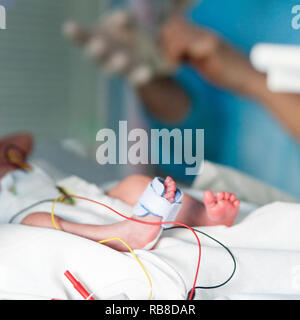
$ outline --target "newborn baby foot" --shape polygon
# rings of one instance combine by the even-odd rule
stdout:
[[[232,226],[237,215],[239,211],[240,202],[233,193],[225,192],[216,192],[216,196],[210,191],[204,191],[203,201],[206,209],[207,218],[211,221],[212,224],[217,225],[221,225]]]
[[[141,249],[150,243],[155,240],[161,230],[161,225],[151,225],[139,223],[132,221],[127,220],[128,221],[121,222],[115,225],[120,225],[121,234],[125,234],[120,236],[130,245],[132,249]],[[163,197],[172,203],[174,202],[176,189],[176,183],[169,177],[167,177],[164,182],[165,190]],[[162,218],[150,214],[146,215],[148,216],[142,217],[133,216],[133,219],[139,220],[144,222],[157,223],[162,221]],[[116,248],[121,251],[128,250],[121,246],[122,247]]]
[[[175,199],[176,188],[176,184],[174,180],[170,177],[169,176],[165,179],[164,184],[165,188],[165,192],[163,196],[163,197],[169,201],[169,202],[174,203]]]

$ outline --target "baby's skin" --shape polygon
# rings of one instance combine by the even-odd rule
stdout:
[[[217,192],[215,196],[211,191],[205,191],[203,196],[204,208],[201,213],[204,217],[200,217],[200,212],[198,212],[198,216],[199,222],[193,225],[222,225],[231,226],[233,223],[237,215],[239,210],[240,202],[233,193],[225,192]],[[176,185],[175,181],[171,177],[167,177],[164,183],[166,190],[164,197],[169,201],[173,203],[176,189]],[[196,206],[201,206],[201,202],[196,200],[191,197],[186,196],[183,202],[196,202]],[[193,224],[193,221],[188,221],[188,217],[186,221],[190,223],[188,224]],[[184,213],[183,215],[188,215],[188,213]],[[179,219],[184,220],[183,217],[180,219],[179,215]]]
[[[217,193],[215,197],[211,191],[206,191],[204,195],[204,204],[191,197],[184,195],[182,203],[182,207],[177,217],[176,221],[192,226],[210,226],[222,224],[228,226],[232,225],[239,211],[239,200],[237,200],[235,195],[225,192]],[[125,241],[132,249],[141,249],[154,240],[158,235],[161,229],[161,225],[149,225],[127,220],[104,226],[80,224],[67,221],[55,216],[56,223],[61,230],[70,233],[84,237],[94,241],[100,241],[109,238],[118,237]],[[129,204],[134,205],[138,200],[141,195],[140,189],[144,191],[150,178],[143,176],[131,176],[123,181],[108,193],[107,195],[120,199]],[[22,224],[26,225],[49,228],[54,228],[50,214],[44,212],[32,213],[23,219]],[[173,204],[176,190],[176,183],[172,178],[168,177],[164,180],[165,190],[164,197]],[[153,223],[157,223],[163,220],[159,217],[150,214],[144,217],[133,216],[132,218],[141,221]],[[124,245],[118,241],[113,241],[106,244],[119,251],[129,251]],[[123,194],[123,190],[126,190],[126,194]],[[135,203],[131,203],[134,199]]]
[[[183,223],[189,226],[205,226],[224,225],[230,227],[233,223],[239,211],[239,207],[240,203],[234,194],[227,192],[217,192],[215,196],[211,191],[204,191],[203,203],[185,194],[182,200],[182,206],[177,216],[176,221]],[[141,249],[154,240],[158,235],[161,229],[161,225],[148,225],[127,220],[109,225],[91,225],[74,223],[64,220],[59,217],[55,217],[56,223],[60,229],[62,231],[77,235],[95,241],[99,241],[114,237],[118,237],[124,240],[132,249]],[[152,179],[146,176],[140,175],[134,175],[125,179],[107,193],[111,197],[116,198],[132,206],[134,206]],[[8,172],[16,169],[15,166],[7,165],[4,151],[7,145],[13,144],[24,151],[22,155],[15,154],[25,161],[32,148],[32,139],[30,135],[23,134],[9,137],[5,139],[0,140],[0,179]],[[24,225],[49,228],[54,228],[50,213],[46,212],[36,212],[25,217],[21,223]],[[165,190],[163,197],[173,204],[176,188],[176,183],[171,177],[167,177],[164,182]],[[139,217],[133,216],[134,219],[153,223],[161,222],[161,218],[150,214],[144,217]],[[104,244],[120,251],[129,251],[120,241],[113,241]]]

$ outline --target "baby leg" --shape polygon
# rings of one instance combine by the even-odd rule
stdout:
[[[136,204],[140,197],[143,193],[148,185],[152,180],[150,177],[143,175],[133,175],[126,178],[119,183],[113,188],[107,192],[107,195],[113,198],[119,199],[120,200],[130,205],[130,206],[134,206]]]
[[[149,225],[127,220],[114,224],[101,226],[93,225],[88,225],[69,222],[58,217],[55,217],[55,222],[60,230],[86,238],[95,241],[100,241],[105,239],[118,237],[125,241],[133,249],[139,249],[143,248],[157,237],[161,229],[161,225]],[[49,228],[54,228],[50,213],[40,212],[38,213],[34,213],[29,215],[23,219],[22,224],[30,226]],[[157,223],[161,222],[161,218],[150,214],[144,217],[132,217],[136,220],[139,220],[143,222]],[[170,185],[166,187],[165,197],[168,201],[173,202],[176,188],[176,184],[174,187]],[[119,251],[125,251],[129,250],[118,241],[107,242],[107,245]]]
[[[203,203],[188,195],[183,196],[181,209],[177,216],[176,221],[192,226],[205,226],[222,225],[231,226],[234,222],[239,210],[239,200],[237,200],[235,195],[228,192],[219,192],[215,197],[210,190],[204,193],[204,203]],[[147,186],[152,180],[151,178],[143,175],[133,175],[123,180],[115,187],[108,192],[109,196],[120,199],[122,201],[132,206],[135,205]],[[165,186],[169,185],[169,189],[174,189],[175,183],[172,178],[168,177],[165,181]]]
[[[160,226],[146,225],[126,220],[118,223],[103,226],[83,224],[75,223],[64,220],[57,216],[55,216],[55,222],[60,230],[69,233],[97,242],[103,240],[113,238],[120,238],[126,242],[132,249],[140,249],[145,247],[149,243],[155,239],[159,232],[161,227]],[[54,229],[55,228],[50,214],[45,212],[38,212],[29,215],[23,219],[22,224],[29,226]],[[116,240],[104,244],[118,251],[128,251],[128,249],[120,242]],[[150,222],[160,222],[159,218],[152,216],[148,216],[141,219],[134,217],[135,219]]]
[[[239,210],[239,201],[234,194],[227,192],[218,192],[215,197],[211,191],[206,191],[204,194],[204,204],[189,196],[185,196],[182,201],[182,207],[177,217],[177,221],[184,223],[190,226],[205,226],[222,225],[231,226],[234,222]],[[171,202],[173,197],[176,189],[176,185],[173,179],[168,176],[165,181],[165,185],[169,191],[165,196]]]
[[[150,177],[143,175],[133,175],[126,178],[122,181],[115,187],[108,192],[108,196],[118,199],[132,206],[136,204],[142,194],[148,185],[152,180]],[[205,210],[204,204],[187,195],[183,195],[182,207],[179,213],[178,213],[176,221],[186,224],[190,226],[194,226],[201,225],[201,222],[199,220],[202,215],[201,213]],[[170,184],[171,178],[167,177],[165,182]],[[172,187],[171,185],[171,189],[174,189],[175,181]]]

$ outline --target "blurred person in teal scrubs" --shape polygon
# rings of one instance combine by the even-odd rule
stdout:
[[[300,30],[293,29],[291,23],[293,16],[291,11],[296,1],[288,0],[245,0],[241,1],[231,0],[204,0],[196,1],[185,17],[173,17],[167,22],[162,31],[161,42],[166,56],[179,66],[177,73],[173,78],[164,77],[155,79],[147,85],[139,88],[139,95],[143,103],[151,128],[170,128],[190,129],[201,128],[205,129],[205,159],[236,168],[271,185],[300,198],[300,95],[272,92],[267,88],[265,75],[258,72],[252,67],[247,56],[254,45],[260,42],[287,44],[300,44]],[[185,165],[159,165],[162,171],[183,182],[191,182],[195,177],[185,175]]]

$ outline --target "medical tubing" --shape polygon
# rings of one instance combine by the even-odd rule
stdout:
[[[86,300],[95,300],[91,295],[90,293],[86,291],[86,290],[80,282],[76,280],[74,276],[67,270],[64,274],[67,278],[72,284],[76,291]]]
[[[42,204],[47,203],[54,203],[52,202],[56,200],[54,199],[44,199],[46,200],[42,200],[35,203],[34,204],[27,207],[18,212],[13,216],[10,218],[9,223],[10,224],[19,216],[25,212],[34,208]]]
[[[201,244],[199,238],[194,230],[190,227],[182,223],[174,221],[154,222],[148,222],[130,218],[124,215],[112,208],[107,205],[97,201],[83,197],[75,195],[69,195],[70,198],[73,198],[81,200],[90,202],[104,207],[112,211],[122,217],[130,221],[148,225],[161,225],[170,224],[175,225],[173,224],[189,229],[194,235],[198,243],[199,251],[198,261],[193,285],[191,292],[190,292],[188,300],[192,300],[194,293],[199,272],[201,257]],[[54,213],[54,207],[55,203],[63,197],[66,198],[66,196],[61,196],[53,202],[51,216],[52,216],[52,220],[55,224]]]
[[[145,268],[134,252],[132,248],[122,239],[118,237],[114,237],[114,238],[105,239],[97,242],[100,243],[100,244],[116,240],[121,242],[130,252],[134,258],[140,266],[144,272],[148,280],[150,287],[150,291],[149,298],[147,299],[151,300],[152,296],[152,282],[150,277]],[[51,216],[52,222],[56,230],[60,231],[60,229],[57,225],[55,219],[54,212],[54,208],[57,201],[62,201],[69,196],[63,195],[58,198],[54,200],[53,200],[51,212]]]
[[[197,229],[193,228],[194,231],[203,235],[214,241],[224,248],[229,254],[231,257],[234,265],[233,270],[230,276],[223,282],[217,285],[211,286],[197,286],[196,285],[195,290],[200,289],[216,289],[221,287],[227,284],[233,277],[236,271],[237,265],[236,260],[233,254],[229,248],[219,241],[206,233]],[[183,227],[177,226],[178,227],[174,226],[164,230],[166,231],[174,229],[184,229]],[[190,293],[192,289],[188,292]]]
[[[148,299],[149,300],[151,300],[152,296],[152,287],[153,287],[151,279],[148,273],[143,265],[136,255],[133,250],[125,241],[120,238],[116,237],[116,238],[107,239],[100,241],[97,242],[100,243],[100,244],[116,240],[120,241],[123,245],[127,247],[127,248],[133,256],[140,266],[144,272],[148,280],[150,287],[150,293]]]
[[[206,287],[207,286],[198,286],[194,288],[196,289],[215,289],[225,285],[226,284],[231,280],[234,275],[236,271],[236,261],[234,256],[230,250],[226,246],[216,239],[203,232],[196,229],[193,229],[195,232],[200,233],[216,242],[220,245],[229,253],[232,258],[234,264],[234,268],[232,273],[230,277],[225,281],[222,283],[218,285]],[[41,204],[48,203],[54,203],[52,202],[56,200],[54,199],[46,199],[35,203],[31,205],[17,213],[10,219],[9,223],[10,223],[20,215],[25,212]],[[167,229],[163,230],[165,231],[177,228],[181,228],[185,229],[186,228],[181,226],[177,226],[175,227],[171,227]]]

